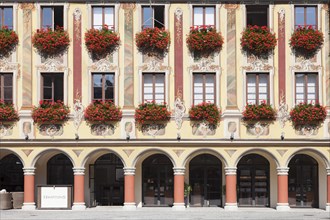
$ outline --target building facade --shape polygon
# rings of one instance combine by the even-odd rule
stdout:
[[[192,2],[161,1],[130,3],[118,1],[42,1],[25,3],[2,1],[0,5],[0,24],[14,30],[19,35],[19,43],[11,55],[0,60],[1,99],[12,102],[19,113],[20,120],[12,128],[1,126],[0,153],[1,168],[0,187],[10,191],[24,191],[24,209],[35,209],[37,202],[37,185],[55,185],[68,184],[73,186],[73,209],[83,209],[87,207],[117,205],[129,208],[148,206],[171,206],[175,209],[184,209],[186,184],[192,188],[189,198],[190,206],[219,206],[231,211],[241,206],[271,207],[280,210],[288,210],[292,207],[312,207],[330,210],[330,90],[329,7],[326,1],[322,3],[270,3],[231,4],[220,1]],[[224,39],[222,50],[210,57],[197,59],[187,48],[186,39],[192,26],[211,25],[221,32]],[[243,53],[240,46],[241,32],[249,25],[267,26],[276,34],[277,45],[271,55],[263,59]],[[33,48],[31,39],[36,30],[45,27],[54,28],[59,25],[69,32],[70,46],[63,55],[46,59]],[[84,38],[86,30],[107,25],[119,33],[121,44],[113,54],[101,59],[92,59],[85,47]],[[327,117],[321,128],[295,130],[288,119],[288,111],[301,101],[318,102],[327,107]],[[289,45],[289,40],[295,28],[300,25],[310,25],[324,33],[324,44],[314,57],[307,59],[295,56]],[[171,42],[168,53],[161,58],[140,53],[135,44],[135,34],[147,27],[160,27],[169,30]],[[115,125],[97,125],[90,127],[83,118],[83,110],[95,99],[109,99],[122,108],[123,114],[122,120]],[[154,125],[142,131],[136,127],[134,116],[135,108],[146,100],[166,103],[172,112],[171,121],[165,126]],[[63,125],[45,125],[42,129],[33,123],[32,110],[42,100],[59,100],[70,106],[70,120]],[[264,99],[278,110],[277,120],[273,124],[248,127],[240,120],[246,103],[257,103]],[[189,120],[188,113],[190,107],[204,101],[214,103],[222,110],[220,126],[214,130],[202,125],[196,126]]]

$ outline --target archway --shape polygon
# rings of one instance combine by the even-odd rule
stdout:
[[[190,197],[190,206],[221,206],[222,201],[222,177],[222,165],[220,160],[216,157],[212,155],[208,154],[202,154],[195,157],[190,161],[189,166],[189,185],[193,188]]]
[[[24,182],[23,165],[19,158],[15,155],[14,154],[10,154],[3,157],[0,161],[0,190],[4,189],[8,192],[22,192],[24,189]]]
[[[112,153],[108,153],[101,156],[96,160],[94,164],[89,165],[90,192],[91,206],[104,206],[123,205],[124,201],[124,174],[123,169],[124,165],[119,157]]]
[[[289,178],[288,182],[289,200],[289,205],[292,207],[311,207],[316,208],[319,206],[318,191],[318,164],[316,160],[310,156],[303,154],[297,154],[290,160],[289,165]]]
[[[238,202],[238,206],[255,206],[266,207],[270,206],[270,201],[269,178],[269,163],[267,159],[257,154],[249,154],[242,157],[239,162],[237,166],[237,170]]]
[[[47,165],[47,184],[50,185],[72,185],[72,187],[74,183],[73,166],[71,160],[65,155],[61,153],[54,156],[50,159],[48,160]]]
[[[173,165],[169,158],[162,154],[154,154],[145,159],[142,164],[142,201],[144,206],[173,206],[173,191],[174,185],[173,187],[174,182]]]

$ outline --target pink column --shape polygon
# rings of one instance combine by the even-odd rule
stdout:
[[[72,210],[82,210],[86,209],[84,195],[84,181],[85,173],[84,175],[85,169],[86,168],[80,167],[75,167],[73,168],[74,176],[74,201],[73,203]]]
[[[289,168],[287,167],[280,167],[278,168],[277,169],[277,179],[278,181],[277,186],[278,199],[276,209],[279,211],[286,211],[290,210],[290,207],[288,201],[288,174]]]
[[[174,198],[173,209],[178,210],[183,210],[185,209],[184,198],[184,180],[185,168],[181,167],[175,167],[173,168],[174,172]]]
[[[326,207],[326,211],[330,212],[330,168],[327,168],[327,200]]]
[[[124,176],[125,174],[124,181],[124,208],[127,209],[136,209],[135,196],[135,168],[127,167],[125,167],[124,170]]]
[[[28,168],[23,168],[24,176],[24,202],[22,208],[24,210],[35,210],[36,206],[35,205],[35,201],[34,197],[35,191],[35,168],[33,167],[26,167]]]
[[[225,167],[226,185],[226,199],[224,209],[227,210],[231,211],[233,210],[237,210],[237,202],[236,183],[236,174],[237,168],[235,167]]]

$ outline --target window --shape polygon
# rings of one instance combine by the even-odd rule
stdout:
[[[7,103],[12,103],[13,101],[13,74],[9,73],[0,73],[0,100],[2,100]]]
[[[161,73],[149,73],[147,74],[143,74],[143,101],[154,101],[157,103],[161,103],[165,102],[165,74]]]
[[[10,29],[13,29],[13,8],[11,7],[0,7],[0,27],[7,26],[9,30]]]
[[[91,26],[95,29],[99,29],[103,27],[105,25],[107,25],[109,29],[114,29],[114,24],[115,26],[114,19],[114,7],[110,7],[108,6],[106,7],[92,7],[92,22],[93,26]]]
[[[153,27],[163,28],[165,20],[164,19],[165,15],[164,14],[164,6],[151,6],[153,7],[147,6],[143,6],[142,9],[142,16],[143,18],[142,29],[149,28],[155,28]]]
[[[215,81],[216,83],[215,74],[213,73],[195,73],[193,76],[193,101],[194,105],[196,105],[203,102],[208,102],[215,103],[216,97],[216,88]]]
[[[297,73],[295,76],[295,80],[296,88],[295,86],[296,100],[296,104],[298,104],[302,102],[309,103],[314,103],[319,100],[318,99],[318,77],[317,73]]]
[[[247,103],[250,104],[261,104],[262,101],[267,101],[265,102],[269,104],[269,74],[265,73],[251,73],[247,74]]]
[[[295,9],[295,28],[297,28],[299,26],[309,26],[309,25],[316,29],[317,27],[317,7],[315,6],[296,6]]]
[[[61,73],[49,73],[45,74],[42,74],[42,99],[44,100],[51,101],[55,101],[59,100],[63,101],[64,96],[63,95],[63,74]]]
[[[92,93],[92,99],[95,100],[103,100],[101,101],[109,100],[114,101],[114,79],[115,81],[114,74],[112,73],[94,73],[92,76],[92,86],[93,84]]]
[[[44,28],[49,28],[54,29],[57,27],[63,27],[64,25],[64,21],[63,6],[55,6],[47,7],[49,6],[41,7],[41,27]]]
[[[205,25],[208,26],[210,25],[215,26],[215,7],[209,6],[203,7],[195,6],[197,7],[193,7],[193,25],[196,26],[201,26]]]
[[[247,5],[246,8],[246,26],[251,25],[264,26],[268,26],[268,6],[266,5]]]

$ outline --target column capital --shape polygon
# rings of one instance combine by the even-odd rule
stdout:
[[[237,167],[226,167],[224,168],[225,172],[225,175],[236,175],[237,171]]]
[[[174,175],[184,175],[185,173],[185,168],[183,167],[173,167]]]
[[[326,167],[327,175],[330,176],[330,167],[328,167],[327,169]]]
[[[289,167],[278,167],[276,168],[277,172],[277,175],[288,175],[289,169]]]
[[[35,169],[37,168],[33,167],[24,167],[23,169],[24,175],[35,175]]]
[[[73,167],[72,170],[73,168],[74,175],[85,175],[85,168],[83,167]]]
[[[124,175],[135,175],[135,172],[136,168],[132,167],[125,167],[123,168],[124,172]]]

